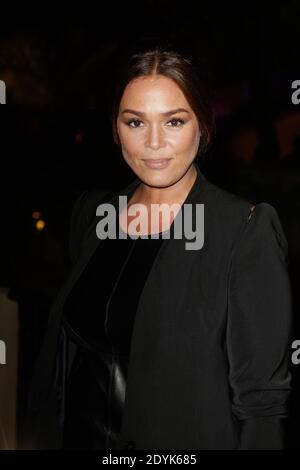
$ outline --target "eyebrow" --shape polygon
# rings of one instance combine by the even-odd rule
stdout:
[[[189,113],[189,111],[183,108],[179,108],[160,113],[161,115],[165,116],[169,116],[180,112],[184,112]],[[127,108],[122,111],[122,114],[127,113],[129,113],[137,115],[141,117],[144,117],[146,113],[139,111]]]

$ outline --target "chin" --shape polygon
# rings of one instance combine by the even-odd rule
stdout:
[[[177,176],[175,172],[164,170],[158,170],[160,171],[155,170],[151,171],[152,170],[146,170],[148,171],[143,171],[140,175],[140,179],[146,184],[150,186],[159,187],[164,188],[162,187],[167,187],[171,185],[177,180],[176,176]]]

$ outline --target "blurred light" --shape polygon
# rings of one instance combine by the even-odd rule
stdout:
[[[32,218],[35,219],[39,219],[41,215],[42,214],[38,211],[34,211],[33,213],[32,211]]]
[[[45,221],[41,219],[39,219],[35,224],[36,229],[39,231],[43,230],[45,227]]]
[[[75,140],[77,143],[81,143],[83,140],[83,133],[76,133],[75,136]]]

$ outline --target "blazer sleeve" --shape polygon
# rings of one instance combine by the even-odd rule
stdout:
[[[288,244],[277,213],[273,206],[267,203],[259,203],[245,224],[242,234],[233,253],[228,286],[228,317],[226,339],[229,364],[229,381],[232,392],[232,411],[240,424],[239,449],[285,449],[285,422],[289,412],[289,398],[291,391],[291,374],[289,365],[292,328],[292,298],[288,266]]]

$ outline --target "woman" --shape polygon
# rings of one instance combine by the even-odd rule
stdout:
[[[291,338],[291,297],[287,261],[287,242],[276,210],[268,202],[256,204],[220,188],[208,181],[201,172],[196,159],[209,146],[214,130],[212,108],[198,73],[190,60],[175,52],[158,49],[132,55],[119,73],[112,113],[113,134],[126,162],[137,176],[134,182],[116,194],[86,191],[78,199],[73,209],[70,238],[70,252],[74,266],[51,310],[46,338],[36,365],[27,412],[28,446],[33,448],[136,449],[280,449],[284,447],[284,425],[288,412],[288,400],[291,389],[291,375],[289,369],[289,349]],[[119,237],[104,237],[99,218],[101,203],[108,203],[116,210],[115,225]],[[204,243],[187,250],[188,231],[184,229],[181,237],[174,236],[182,220],[203,232]],[[161,218],[155,217],[154,204],[164,204]],[[204,226],[199,221],[197,207],[204,207]],[[127,206],[119,209],[120,196],[127,197]],[[186,218],[179,218],[188,206],[192,209]],[[175,209],[170,219],[169,209],[174,203]],[[133,213],[137,203],[141,212]],[[137,214],[143,216],[136,225]]]

